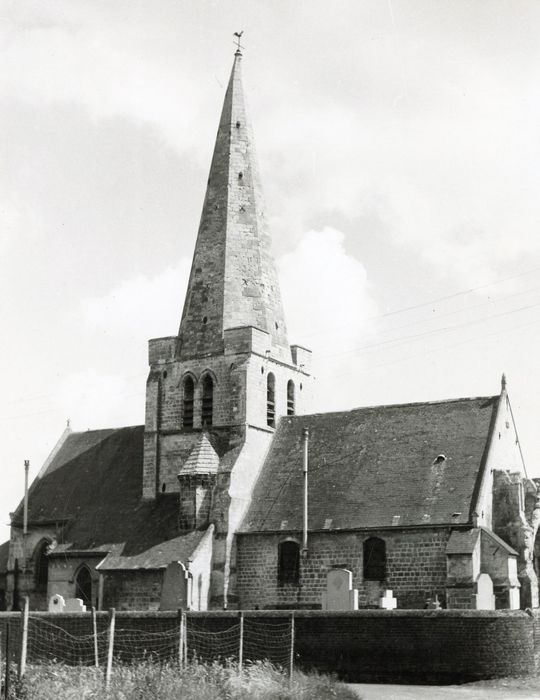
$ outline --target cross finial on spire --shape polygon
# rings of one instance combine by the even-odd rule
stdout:
[[[237,51],[236,49],[235,55],[242,55],[241,52],[242,47],[240,41],[241,43],[241,38],[244,32],[243,33],[243,30],[239,32],[234,32],[234,35],[237,46]]]
[[[501,379],[501,390],[504,391],[506,390],[507,385],[507,381],[505,373],[503,373]]]

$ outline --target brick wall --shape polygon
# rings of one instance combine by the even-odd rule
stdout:
[[[416,530],[397,529],[389,531],[309,533],[309,556],[300,561],[300,585],[288,584],[279,585],[277,579],[279,542],[293,535],[299,541],[298,533],[286,533],[243,535],[238,536],[237,573],[237,588],[241,608],[271,608],[287,606],[318,607],[321,603],[322,594],[325,589],[327,571],[334,567],[350,569],[353,574],[353,587],[358,589],[360,606],[374,605],[381,591],[388,588],[393,590],[400,608],[423,608],[427,599],[437,594],[444,603],[446,574],[446,562],[445,549],[449,534],[449,529],[424,528]],[[387,560],[386,579],[382,584],[363,580],[363,541],[374,536],[385,539]]]

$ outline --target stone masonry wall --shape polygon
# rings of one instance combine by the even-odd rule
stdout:
[[[366,610],[349,613],[329,613],[318,611],[295,611],[294,616],[295,641],[294,662],[296,667],[335,673],[342,679],[352,682],[430,683],[434,684],[457,683],[509,676],[524,676],[537,672],[540,648],[540,621],[535,613],[530,616],[520,611],[396,611]],[[244,660],[262,658],[276,652],[276,642],[279,638],[279,657],[287,659],[289,650],[287,632],[291,624],[291,612],[251,612],[244,613]],[[238,648],[238,613],[211,612],[207,613],[187,612],[187,653],[194,652],[210,659],[219,654],[222,635],[209,634],[202,649],[197,649],[197,638],[190,635],[190,628],[214,633],[228,631],[227,638],[230,649]],[[151,632],[144,639],[147,654],[152,655],[152,638],[163,654],[163,636],[154,633],[161,631],[169,636],[180,633],[178,613],[121,612],[116,613],[116,631],[135,630]],[[43,628],[40,620],[49,621],[75,635],[89,634],[92,628],[91,614],[55,614],[38,613],[30,616],[31,636]],[[0,630],[2,646],[5,639],[5,625],[9,621],[15,662],[19,644],[21,613],[0,613]],[[118,634],[115,652],[128,662],[134,649],[140,654],[141,644],[125,645],[126,635]],[[97,626],[99,633],[107,629],[109,618],[107,612],[97,612]],[[56,650],[52,637],[47,648],[61,660],[63,643]],[[178,643],[171,643],[171,661],[176,662]],[[259,630],[255,647],[249,635],[249,628]]]
[[[104,608],[115,607],[119,610],[152,610],[156,611],[159,609],[163,577],[163,570],[140,570],[138,571],[109,571],[104,574],[103,603]]]
[[[267,403],[267,376],[270,371],[275,375],[275,402],[276,420],[287,413],[287,382],[292,379],[295,385],[295,410],[296,414],[307,413],[311,408],[311,377],[295,366],[251,353],[217,355],[183,361],[162,361],[153,365],[147,382],[143,493],[145,498],[153,498],[157,490],[179,492],[177,473],[196,441],[197,431],[201,429],[202,379],[207,372],[212,376],[214,383],[212,429],[225,431],[249,425],[271,432],[275,429],[268,426],[266,417]],[[195,383],[193,428],[184,429],[182,423],[183,395],[183,381],[189,374]],[[252,329],[245,329],[247,337]]]
[[[400,608],[423,608],[427,599],[436,594],[444,601],[446,573],[446,561],[445,550],[449,534],[449,529],[385,530],[384,531],[309,533],[309,556],[300,561],[300,585],[279,584],[277,579],[279,542],[291,537],[291,533],[244,535],[238,536],[237,573],[237,584],[240,608],[320,607],[323,592],[326,586],[326,574],[333,567],[350,569],[353,574],[353,587],[359,590],[359,606],[375,605],[381,591],[387,588],[392,589]],[[363,541],[372,536],[383,538],[386,543],[387,566],[385,582],[363,581]]]

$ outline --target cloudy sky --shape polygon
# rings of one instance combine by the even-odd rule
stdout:
[[[0,352],[4,369],[0,415],[1,460],[0,525],[5,539],[9,517],[23,491],[23,459],[30,458],[34,476],[70,418],[75,430],[142,423],[147,339],[177,332],[215,133],[234,51],[232,32],[244,29],[244,82],[254,127],[291,340],[314,349],[318,387],[316,410],[499,393],[501,372],[507,372],[511,399],[530,475],[540,475],[540,360],[540,149],[539,130],[540,2],[491,0],[324,0],[189,0],[0,0]]]

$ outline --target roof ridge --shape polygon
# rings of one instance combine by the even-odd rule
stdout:
[[[486,400],[493,400],[499,398],[499,394],[494,395],[467,397],[439,400],[400,403],[382,404],[363,406],[357,406],[352,408],[335,411],[322,412],[307,414],[300,414],[293,416],[287,416],[286,419],[300,420],[312,417],[336,415],[351,413],[357,411],[362,411],[385,408],[392,408],[418,406],[438,405],[462,402]]]
[[[105,428],[99,428],[83,430],[72,430],[68,437],[78,435],[82,435],[101,432],[110,431],[114,431],[128,429],[140,428],[144,428],[144,424],[135,424],[137,425],[120,426]]]

